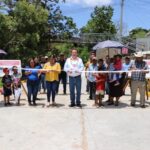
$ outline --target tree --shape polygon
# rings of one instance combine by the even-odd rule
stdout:
[[[1,19],[0,24],[0,47],[4,49],[6,49],[7,45],[8,45],[13,41],[13,37],[16,30],[17,23],[13,18],[12,16],[4,15],[5,14],[0,14],[0,21]]]
[[[10,10],[9,13],[5,15],[1,13],[1,17],[3,20],[3,22],[0,22],[1,39],[1,43],[0,47],[7,50],[8,53],[11,58],[18,58],[22,57],[22,59],[40,53],[39,45],[44,37],[45,32],[49,31],[48,30],[48,22],[47,24],[48,16],[48,11],[41,6],[37,6],[31,3],[29,3],[24,0],[18,2],[16,2],[11,12]]]
[[[149,31],[149,30],[138,27],[139,28],[132,29],[129,33],[129,37],[134,39],[139,38],[144,38]]]
[[[73,35],[76,31],[76,25],[71,17],[63,16],[59,6],[59,4],[58,6],[59,0],[2,0],[4,1],[0,4],[1,8],[7,8],[7,13],[5,14],[0,14],[1,19],[0,26],[0,47],[6,50],[12,59],[13,58],[19,58],[21,57],[25,59],[30,56],[41,55],[39,54],[45,55],[52,44],[53,43],[50,43],[51,38],[53,40],[58,37],[62,38],[67,39],[73,36]]]
[[[113,13],[113,8],[111,6],[107,6],[97,7],[97,5],[94,9],[94,11],[91,15],[91,19],[88,21],[87,25],[82,28],[81,27],[81,32],[84,33],[101,33],[114,34],[116,33],[116,29],[114,24],[111,19],[112,19]]]

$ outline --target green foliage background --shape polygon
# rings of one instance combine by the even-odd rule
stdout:
[[[88,60],[89,55],[91,48],[94,44],[83,44],[72,42],[74,43],[68,43],[67,40],[71,39],[74,35],[78,35],[78,38],[82,38],[79,36],[84,33],[99,33],[116,34],[116,29],[114,24],[112,21],[113,12],[113,8],[110,6],[95,7],[93,12],[91,14],[91,18],[83,28],[79,29],[76,28],[76,25],[71,17],[67,16],[64,16],[60,8],[59,4],[60,0],[45,0],[41,1],[37,0],[21,0],[17,1],[9,0],[3,0],[3,3],[0,3],[0,9],[5,10],[6,13],[0,13],[0,48],[5,50],[8,54],[4,59],[21,59],[24,63],[30,57],[34,57],[42,55],[48,55],[55,54],[57,57],[62,51],[66,56],[70,56],[70,48],[75,48],[79,50],[79,55],[84,61],[84,62]],[[65,43],[51,42],[58,39],[66,41]],[[65,0],[60,1],[61,1],[65,2]]]

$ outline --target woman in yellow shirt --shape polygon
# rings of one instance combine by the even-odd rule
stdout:
[[[51,105],[50,104],[50,99],[52,94],[52,105],[53,105],[57,104],[55,102],[55,98],[57,85],[59,78],[59,73],[61,72],[61,68],[59,63],[57,63],[54,56],[52,56],[49,58],[49,62],[48,62],[44,65],[43,69],[46,69],[46,71],[44,71],[46,75],[45,76],[47,91],[47,99],[48,103],[47,106]]]

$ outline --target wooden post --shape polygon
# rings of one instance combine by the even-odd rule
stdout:
[[[24,86],[22,81],[21,80],[21,84],[23,88],[24,93],[25,91],[26,97],[28,95],[26,90]]]

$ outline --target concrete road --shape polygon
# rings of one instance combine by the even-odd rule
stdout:
[[[37,101],[38,106],[34,107],[30,107],[27,105],[26,98],[25,94],[22,95],[22,105],[18,106],[4,107],[3,104],[3,98],[1,95],[0,98],[0,150],[149,150],[150,148],[150,110],[149,101],[145,104],[148,106],[144,109],[139,107],[139,100],[137,103],[137,108],[130,108],[130,101],[129,88],[127,91],[127,95],[122,97],[120,103],[119,107],[111,106],[106,106],[102,108],[96,108],[92,107],[93,101],[87,100],[88,96],[85,90],[85,80],[83,77],[82,95],[81,99],[83,104],[83,109],[73,108],[68,108],[69,100],[69,95],[62,95],[61,88],[59,93],[56,98],[56,102],[58,103],[57,107],[51,107],[47,108],[45,107],[46,99],[46,95],[40,93],[38,96],[41,100]],[[104,101],[107,101],[107,96],[105,96]]]

